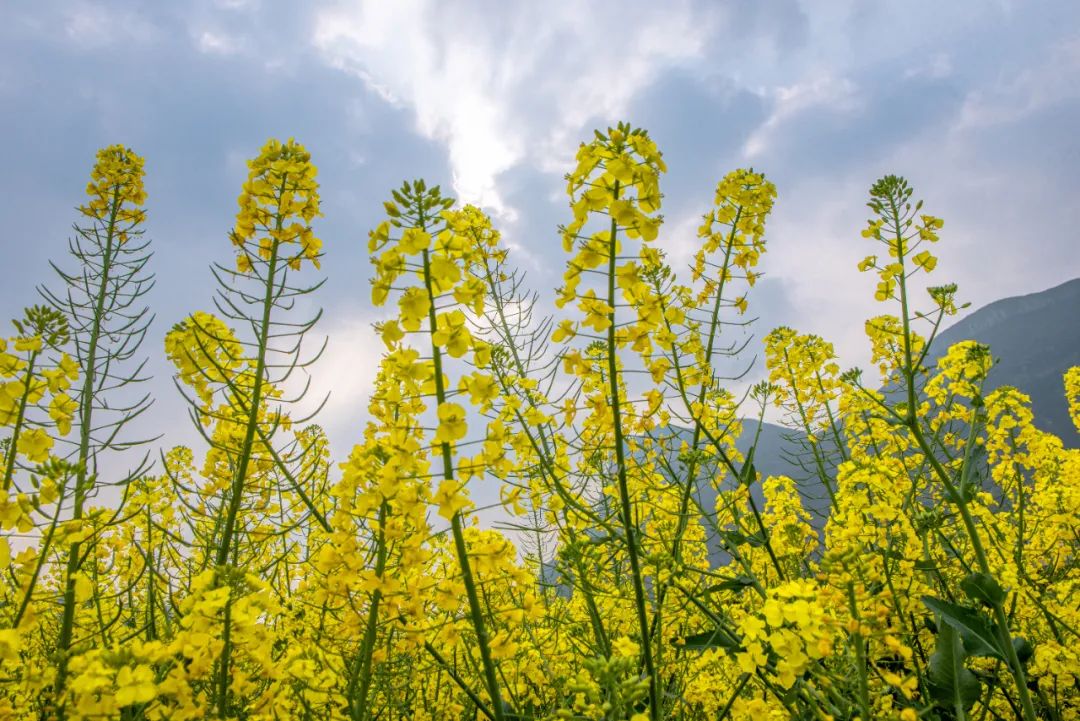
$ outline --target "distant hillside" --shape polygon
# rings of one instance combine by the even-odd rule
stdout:
[[[1014,386],[1031,397],[1036,426],[1061,438],[1067,447],[1080,448],[1080,437],[1070,419],[1064,394],[1063,375],[1069,367],[1080,364],[1080,278],[1044,291],[996,301],[972,313],[939,334],[928,364],[934,364],[954,342],[973,340],[990,346],[992,354],[998,361],[989,377],[988,390],[1002,386]],[[797,480],[804,507],[811,513],[813,525],[820,531],[828,512],[828,501],[820,482],[798,460],[805,436],[801,431],[748,419],[743,421],[743,432],[735,445],[745,453],[757,435],[758,444],[753,463],[762,478],[784,475]],[[698,485],[698,500],[702,508],[715,509],[717,490],[705,471]],[[713,564],[722,564],[727,558],[717,537],[708,539],[709,556]],[[558,585],[562,593],[569,593],[569,588],[558,581],[558,574],[552,564],[542,570],[545,581]],[[752,486],[752,495],[762,504],[761,484]],[[689,436],[689,429],[670,427],[672,433]],[[734,482],[729,476],[722,487],[730,488]]]
[[[755,468],[763,478],[782,475],[797,479],[804,479],[808,474],[790,454],[799,452],[799,440],[806,436],[802,432],[767,423],[759,423],[752,419],[743,419],[743,431],[736,442],[736,447],[745,454],[756,438],[758,443],[754,460]],[[720,487],[726,490],[733,488],[736,481],[718,468],[716,462],[698,471],[697,500],[701,508],[715,509],[717,496],[713,473],[727,476]],[[820,490],[820,483],[800,483],[803,504],[813,515],[813,524],[820,529],[828,512],[828,500]],[[540,571],[541,582],[555,587],[559,595],[570,596],[570,585],[561,575],[570,571],[555,562],[544,563]],[[722,549],[720,540],[711,531],[708,524],[704,524],[708,535],[707,545],[710,562],[716,567],[727,562],[728,556]],[[672,425],[667,432],[690,441],[692,430]],[[751,486],[751,493],[763,511],[764,505],[761,483]],[[669,460],[675,468],[682,470],[682,464],[673,453]],[[664,431],[657,431],[658,435],[663,435]],[[691,515],[698,515],[693,509]]]
[[[1070,419],[1064,394],[1063,375],[1069,367],[1080,364],[1080,279],[1074,279],[1056,287],[1032,294],[1002,299],[977,310],[939,334],[929,362],[934,363],[952,344],[964,340],[973,340],[988,345],[997,363],[989,376],[987,390],[1012,385],[1031,397],[1036,426],[1061,438],[1067,447],[1080,448],[1080,437]],[[828,513],[828,501],[819,481],[800,464],[795,456],[800,452],[802,432],[764,422],[760,428],[759,444],[754,460],[761,477],[785,475],[798,480],[804,506],[811,512],[813,524],[820,530]],[[747,419],[737,446],[745,452],[753,441],[759,424]],[[715,502],[715,492],[709,483],[700,485],[702,506],[712,508]],[[714,538],[710,545],[710,555],[715,562],[724,556]],[[755,485],[754,494],[760,501],[760,485]]]
[[[744,419],[742,433],[735,444],[745,455],[757,437],[757,445],[753,461],[755,469],[762,479],[778,476],[786,476],[797,481],[804,508],[810,512],[812,525],[816,528],[822,528],[829,509],[828,497],[820,483],[798,460],[797,456],[802,453],[805,435],[802,431],[790,429],[771,423],[759,423],[755,420]],[[716,493],[711,484],[702,484],[699,488],[703,508],[715,509]],[[718,565],[726,561],[726,555],[720,548],[719,539],[709,539],[709,556],[713,563]],[[759,509],[764,510],[764,501],[761,483],[751,486],[751,493],[759,505]],[[727,478],[725,489],[733,487],[735,479]]]
[[[973,340],[990,346],[992,355],[999,361],[989,376],[988,387],[1013,386],[1031,397],[1036,426],[1061,438],[1067,447],[1080,448],[1080,438],[1068,415],[1067,403],[1064,397],[1063,375],[1069,367],[1080,364],[1080,278],[1040,292],[999,300],[981,308],[942,332],[935,342],[934,359],[941,356],[950,345],[963,340]]]

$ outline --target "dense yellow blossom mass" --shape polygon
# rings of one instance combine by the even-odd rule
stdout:
[[[994,350],[970,340],[930,353],[943,322],[957,312],[955,285],[915,289],[939,264],[930,250],[945,224],[922,210],[906,180],[890,175],[873,184],[862,241],[881,245],[856,266],[876,273],[877,314],[865,323],[875,375],[842,370],[829,340],[781,326],[763,337],[764,380],[742,395],[734,383],[758,348],[743,332],[768,249],[766,228],[777,190],[758,170],[736,169],[717,182],[685,279],[669,265],[662,214],[664,157],[646,131],[621,123],[582,143],[567,179],[569,222],[558,229],[567,260],[553,318],[542,318],[490,217],[417,180],[392,191],[369,238],[372,303],[388,310],[375,329],[385,346],[356,445],[336,464],[317,417],[299,409],[293,376],[318,372],[317,354],[302,351],[318,316],[305,320],[298,299],[317,291],[322,242],[313,229],[321,207],[315,167],[303,145],[270,140],[248,167],[231,233],[236,265],[215,265],[217,313],[196,311],[169,329],[163,345],[201,438],[201,449],[162,446],[159,462],[116,477],[130,447],[93,415],[126,408],[116,365],[129,360],[142,335],[108,329],[104,310],[137,276],[101,273],[139,234],[145,219],[142,158],[120,145],[100,150],[82,208],[104,264],[87,276],[87,315],[35,305],[0,344],[0,719],[508,721],[578,719],[594,721],[1079,719],[1080,708],[1080,453],[1036,426],[1028,398],[1017,389],[986,387]],[[763,478],[755,466],[765,449],[735,442],[767,412],[779,413],[793,432],[787,452],[806,474]],[[1063,378],[1070,415],[1080,431],[1080,366]],[[93,490],[114,486],[120,501],[96,503]]]

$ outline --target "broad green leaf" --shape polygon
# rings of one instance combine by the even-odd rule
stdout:
[[[954,628],[946,623],[942,623],[937,638],[936,648],[930,659],[929,668],[929,687],[932,698],[940,705],[955,712],[958,717],[971,708],[980,696],[982,686],[978,679],[964,664],[965,654],[960,636]]]
[[[973,656],[987,656],[997,658],[1004,661],[1006,658],[990,620],[977,611],[928,596],[922,596],[923,604],[940,618],[939,631],[940,635],[942,625],[950,626],[959,633],[967,653]]]
[[[740,592],[745,589],[754,585],[754,579],[747,576],[738,576],[726,580],[720,583],[711,586],[706,589],[706,593],[711,593],[721,591],[731,591]]]
[[[989,606],[993,606],[1004,602],[1007,593],[992,575],[978,572],[970,574],[961,580],[960,585],[962,591],[971,599]]]
[[[1034,656],[1034,649],[1031,643],[1025,638],[1017,636],[1012,638],[1012,644],[1014,649],[1021,664],[1025,664]]]
[[[739,650],[738,644],[732,641],[730,636],[725,632],[719,629],[714,629],[682,638],[684,648],[694,650],[706,650],[712,648],[719,648],[731,651]]]

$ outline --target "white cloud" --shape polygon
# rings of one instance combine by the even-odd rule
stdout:
[[[418,0],[394,3],[346,0],[316,14],[312,41],[328,63],[355,75],[387,101],[414,110],[418,133],[446,144],[456,193],[465,201],[483,205],[508,222],[517,216],[496,188],[498,175],[525,161],[547,171],[563,173],[588,121],[614,122],[632,98],[668,67],[698,57],[708,34],[708,16],[683,2],[628,12],[620,1],[586,5],[530,4],[487,5],[483,8]]]
[[[98,49],[120,41],[147,44],[152,43],[157,36],[157,29],[147,20],[135,12],[121,10],[101,3],[89,2],[73,2],[64,9],[62,24],[65,36],[76,46],[83,49]]]
[[[240,42],[235,38],[220,32],[205,30],[200,33],[196,41],[197,48],[200,52],[208,54],[229,55],[237,53],[240,48]]]
[[[858,110],[860,104],[855,85],[850,80],[825,75],[788,86],[783,86],[768,90],[764,94],[772,100],[772,110],[768,118],[750,136],[744,144],[743,153],[746,158],[755,158],[764,154],[779,135],[801,114],[811,109],[826,107],[836,113],[848,113]]]
[[[894,310],[874,302],[874,278],[859,273],[855,265],[863,257],[880,251],[859,234],[868,213],[864,205],[868,186],[874,179],[860,169],[842,178],[807,179],[779,198],[767,226],[768,250],[761,263],[767,276],[780,281],[795,313],[794,317],[769,319],[771,324],[781,323],[789,325],[804,333],[814,333],[833,343],[845,367],[856,365],[868,367],[869,350],[863,328],[864,318]],[[760,327],[763,336],[772,327]]]
[[[939,52],[927,59],[920,59],[919,63],[905,71],[904,78],[926,78],[935,80],[939,80],[951,76],[953,72],[953,66],[951,57],[947,53]]]
[[[698,230],[703,221],[702,217],[708,208],[695,208],[670,218],[665,218],[663,229],[664,247],[667,252],[666,261],[682,279],[687,273],[687,267],[692,264],[695,253],[700,249],[702,241],[698,238]]]
[[[954,130],[962,130],[1006,123],[1014,123],[1034,113],[1063,101],[1080,97],[1080,85],[1067,79],[1075,79],[1080,72],[1080,39],[1054,45],[1038,65],[1023,68],[989,87],[979,88],[968,94]]]
[[[981,129],[1011,123],[1021,128],[1031,116],[1080,94],[1061,79],[1080,70],[1080,43],[1072,42],[1050,48],[1042,61],[969,88],[959,109],[902,140],[865,147],[856,161],[788,177],[769,224],[770,251],[762,262],[768,275],[782,283],[792,307],[791,318],[767,319],[819,334],[835,344],[843,365],[869,367],[869,351],[862,320],[881,313],[896,313],[894,306],[873,301],[874,274],[860,274],[854,266],[860,258],[879,251],[858,235],[868,212],[864,205],[869,185],[887,171],[907,175],[930,213],[944,216],[946,223],[942,243],[933,249],[941,261],[933,276],[916,278],[915,299],[923,302],[923,286],[955,281],[960,285],[960,299],[973,302],[972,310],[997,298],[1038,290],[1074,276],[1079,266],[1063,247],[1058,228],[1069,226],[1068,219],[1077,215],[1062,193],[1039,182],[1040,166],[1025,168],[993,161]],[[783,149],[814,141],[804,130],[807,113],[824,111],[836,115],[836,123],[878,101],[871,92],[862,97],[844,76],[858,70],[852,65],[763,93],[773,99],[772,112],[744,143],[743,154],[767,170],[772,160],[784,165]],[[909,68],[905,76],[939,79],[954,77],[952,57],[940,52]],[[987,275],[987,268],[1008,268],[1010,272]],[[1008,242],[1007,238],[1025,238],[1024,242]]]
[[[224,9],[232,11],[249,11],[258,9],[261,4],[260,0],[215,0],[216,5]]]
[[[315,410],[313,406],[327,399],[316,419],[328,434],[333,448],[338,455],[343,456],[362,438],[363,425],[368,417],[367,408],[380,360],[386,348],[371,326],[375,318],[370,311],[353,308],[336,308],[327,314],[327,319],[318,326],[318,332],[329,338],[325,352],[311,368],[312,380],[305,402],[308,411]],[[306,379],[295,378],[288,390],[299,390]],[[309,342],[309,348],[316,348],[314,336]]]

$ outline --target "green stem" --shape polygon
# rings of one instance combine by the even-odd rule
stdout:
[[[18,442],[25,419],[25,413],[33,378],[33,370],[40,351],[32,351],[29,358],[24,383],[24,389],[20,400],[15,422],[9,444],[3,486],[4,491],[9,490],[14,477],[15,463],[18,451]]]
[[[645,666],[649,679],[649,703],[651,721],[660,721],[659,684],[658,673],[654,663],[650,637],[650,626],[647,613],[644,583],[638,551],[638,529],[634,521],[633,508],[628,486],[624,442],[622,430],[618,369],[616,361],[616,320],[615,305],[617,224],[613,217],[610,227],[607,304],[611,309],[608,315],[608,370],[617,471],[618,489],[623,523],[634,589],[635,610],[642,642],[641,647]],[[612,195],[616,201],[619,196],[620,184],[616,181]]]
[[[238,454],[237,469],[234,475],[230,490],[230,498],[221,541],[216,551],[215,563],[219,566],[226,565],[230,551],[240,505],[242,501],[244,484],[253,449],[256,434],[266,366],[265,360],[268,344],[270,317],[273,306],[274,286],[274,278],[277,268],[279,241],[273,242],[268,268],[261,320],[258,330],[258,340],[256,364],[253,380],[251,400],[248,409],[248,420],[244,440]],[[281,221],[280,215],[277,220],[277,226],[280,231]]]
[[[489,710],[483,700],[479,698],[460,675],[454,669],[430,642],[424,641],[424,648],[441,667],[449,674],[456,684],[470,699],[482,714],[491,721],[496,721],[496,715]]]
[[[253,449],[258,422],[265,373],[271,314],[274,304],[274,295],[280,242],[275,237],[271,246],[271,254],[268,264],[260,324],[257,329],[257,353],[245,437],[238,454],[237,468],[232,481],[228,508],[221,540],[216,551],[215,562],[219,572],[227,565],[249,465]],[[220,718],[226,718],[231,650],[230,625],[231,598],[226,604],[224,614],[223,648],[219,663],[218,686],[218,714]],[[280,232],[283,222],[283,214],[278,212],[275,219],[275,229]],[[279,195],[284,192],[287,176],[283,176],[279,189]]]
[[[451,520],[452,535],[469,604],[469,613],[477,638],[486,683],[493,708],[495,721],[503,721],[503,703],[494,663],[490,650],[490,642],[474,577],[471,569],[460,511],[455,512]],[[436,302],[431,275],[429,250],[425,249],[423,253],[424,282],[429,298],[428,318],[432,335],[437,329]],[[432,342],[433,360],[437,403],[441,406],[446,400],[446,391],[443,381],[441,350]],[[453,454],[450,442],[442,442],[441,447],[444,481],[454,481]],[[424,218],[422,208],[418,215],[418,225],[424,230]]]
[[[860,630],[855,631],[852,635],[852,640],[855,646],[856,654],[857,677],[859,696],[858,700],[863,721],[868,721],[872,720],[869,694],[866,645],[861,632],[861,621],[859,617],[856,598],[854,590],[854,584],[849,582],[848,587],[848,596],[849,606],[853,619],[860,624]]]
[[[677,565],[681,560],[681,542],[689,523],[688,513],[691,494],[697,483],[697,466],[698,456],[692,452],[697,451],[702,436],[702,425],[699,414],[695,418],[695,425],[692,442],[690,448],[692,454],[687,470],[687,484],[680,499],[678,522],[672,545],[672,555]],[[721,268],[710,320],[710,328],[704,357],[706,366],[712,371],[711,363],[719,327],[719,315],[737,228],[742,212],[741,205],[736,212],[726,243],[724,258]],[[711,371],[707,380],[702,382],[698,396],[698,403],[703,404],[714,376]]]
[[[902,313],[904,356],[905,366],[903,370],[907,388],[907,403],[906,424],[920,448],[942,482],[948,495],[959,511],[980,571],[989,575],[991,571],[985,551],[975,523],[963,494],[955,486],[928,444],[916,418],[915,389],[915,371],[911,335],[906,279],[903,227],[895,197],[890,196],[896,257],[901,267],[899,275],[900,298]],[[1011,633],[1002,603],[995,602],[991,604],[1001,644],[1016,685],[1025,721],[1036,721],[1037,716],[1027,686],[1026,675],[1011,641]],[[964,473],[970,466],[970,440],[967,456],[964,462]]]
[[[217,708],[219,718],[226,718],[228,707],[229,681],[231,649],[231,612],[232,598],[226,601],[223,616],[223,648],[218,669],[217,690]]]
[[[359,674],[359,692],[351,706],[354,710],[353,717],[363,721],[368,717],[368,708],[367,699],[371,684],[371,669],[375,646],[378,616],[382,595],[381,587],[374,591],[371,599],[365,631],[360,653],[361,663]],[[378,517],[379,529],[377,539],[377,553],[375,575],[381,579],[385,570],[387,557],[385,531],[387,504],[384,500],[380,507]]]
[[[80,434],[78,463],[72,510],[72,520],[80,520],[83,516],[89,476],[88,471],[98,347],[100,343],[105,301],[108,296],[117,215],[122,205],[120,197],[120,184],[113,187],[109,219],[107,224],[101,274],[94,306],[94,313],[83,373],[83,384],[79,400],[80,406]],[[60,655],[55,686],[57,698],[62,696],[67,674],[68,657],[74,630],[75,594],[75,575],[80,569],[80,542],[76,541],[70,545],[65,575],[65,585],[63,599],[63,614],[58,645]],[[65,709],[60,707],[60,719],[65,717]]]

